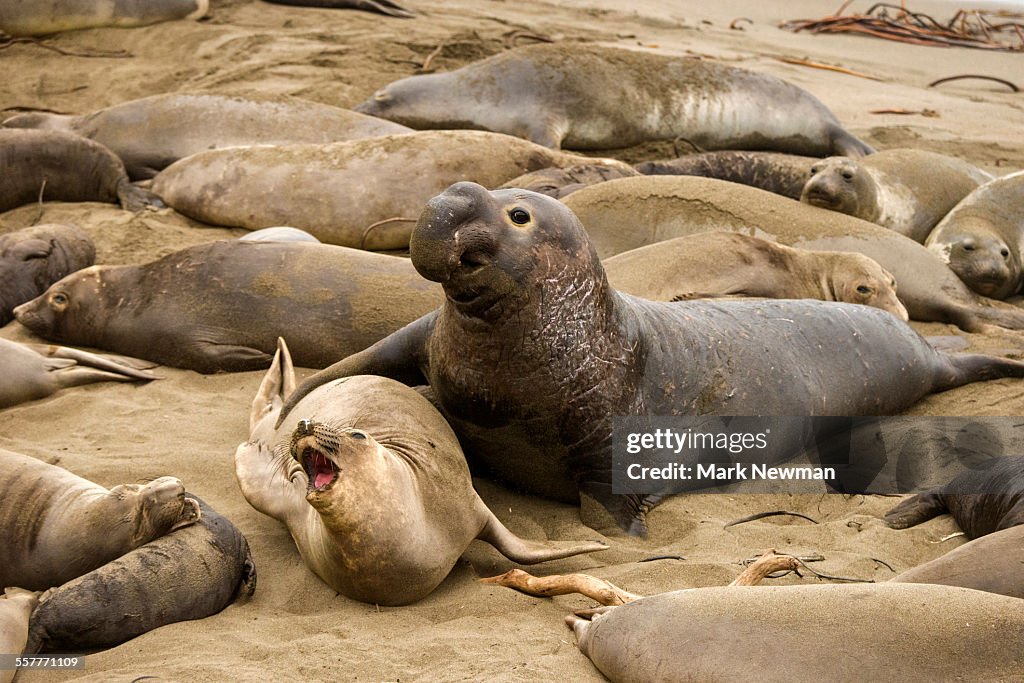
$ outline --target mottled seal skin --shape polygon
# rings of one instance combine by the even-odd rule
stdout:
[[[559,199],[583,187],[613,179],[638,175],[637,171],[625,164],[594,163],[577,165],[562,169],[556,168],[544,169],[522,175],[507,182],[497,189],[519,188],[532,191]]]
[[[4,591],[4,595],[0,596],[0,654],[11,655],[19,655],[26,651],[30,616],[38,602],[40,593],[13,587],[7,587]],[[0,683],[11,683],[17,671],[14,667],[0,670]]]
[[[444,296],[438,287],[419,278],[408,259],[329,245],[293,242],[254,242],[226,240],[189,247],[145,265],[93,266],[54,283],[46,293],[14,310],[18,321],[40,336],[54,341],[98,348],[204,373],[260,369],[268,366],[280,335],[292,341],[296,362],[305,367],[322,367],[373,343],[439,306]]]
[[[26,652],[74,652],[112,647],[166,624],[207,617],[219,612],[237,599],[252,596],[256,586],[256,569],[246,539],[236,527],[191,492],[185,494],[199,505],[202,517],[198,523],[174,531],[151,541],[88,573],[44,593],[33,615],[27,641]]]
[[[102,27],[135,27],[182,19],[198,19],[206,15],[209,8],[209,0],[119,0],[112,2],[101,0],[0,0],[0,29],[13,36],[36,36],[74,30]]]
[[[1024,170],[987,182],[967,196],[942,219],[925,241],[925,245],[942,259],[975,292],[997,299],[1004,299],[1021,292],[1024,284]]]
[[[281,406],[295,386],[294,370],[284,342],[252,405],[250,441],[239,446],[235,455],[236,476],[243,494],[254,508],[285,523],[306,565],[330,587],[350,598],[375,604],[404,605],[426,597],[448,574],[461,554],[475,538],[488,542],[513,561],[529,564],[605,549],[599,542],[541,543],[520,539],[503,526],[476,494],[459,441],[439,412],[420,393],[393,380],[374,376],[343,378],[319,389],[299,402],[290,416],[275,429]]]
[[[35,112],[15,115],[2,122],[4,127],[61,130],[87,137],[105,146],[121,158],[131,179],[150,178],[173,162],[190,155],[216,148],[265,144],[326,143],[412,131],[404,126],[340,108],[292,97],[264,97],[210,94],[169,93],[130,101],[79,116]]]
[[[265,0],[270,3],[294,6],[339,9],[354,9],[377,13],[400,18],[412,18],[416,16],[414,12],[390,0]]]
[[[866,155],[874,150],[842,129],[833,114],[813,95],[776,77],[728,66],[717,62],[667,56],[641,51],[582,44],[539,44],[515,48],[447,73],[416,75],[388,84],[354,110],[395,121],[414,128],[475,128],[519,136],[550,148],[607,149],[682,137],[704,149],[766,149],[818,156],[833,154]]]
[[[565,199],[565,203],[579,216],[602,258],[650,244],[682,236],[714,231],[743,233],[806,249],[857,252],[873,258],[899,282],[898,295],[913,320],[950,322],[968,331],[986,331],[992,325],[1024,330],[1024,309],[975,294],[929,250],[907,237],[853,217],[815,207],[743,185],[706,178],[679,176],[645,176],[610,181],[582,189]]]
[[[152,188],[179,212],[205,223],[256,229],[276,225],[290,225],[307,231],[326,243],[371,250],[406,249],[410,232],[425,202],[452,183],[471,178],[492,187],[530,171],[594,161],[588,158],[552,150],[513,137],[480,131],[430,131],[319,145],[291,145],[214,150],[197,154],[171,165],[156,177]],[[281,192],[282,178],[288,178],[288,192]]]
[[[634,166],[643,175],[691,175],[718,179],[747,185],[795,199],[799,199],[809,176],[811,167],[821,159],[813,157],[772,152],[740,151],[727,150],[694,154],[668,160],[643,162]]]
[[[813,251],[790,247],[758,238],[734,233],[703,233],[665,241],[621,253],[603,261],[609,282],[617,290],[647,299],[667,301],[724,296],[736,296],[793,299],[805,298],[861,304],[886,310],[902,320],[909,320],[906,309],[896,296],[896,280],[874,260],[858,253]]]
[[[138,367],[139,363],[134,359],[108,358],[76,349],[49,345],[26,345],[0,338],[0,377],[4,378],[0,386],[0,409],[49,396],[65,388],[103,381],[133,382],[154,380],[158,377]],[[127,361],[134,361],[134,366]]]
[[[238,238],[241,241],[288,242],[298,242],[321,243],[316,237],[305,231],[299,229],[286,226],[276,226],[250,232]]]
[[[965,680],[1006,681],[1019,679],[1024,662],[1018,644],[1024,636],[1024,613],[1018,599],[958,587],[886,583],[874,585],[817,585],[702,588],[661,593],[603,611],[591,621],[571,616],[566,621],[575,632],[579,648],[607,678],[615,683],[642,683],[710,680],[716,683],[815,681],[895,680],[916,682]]]
[[[120,485],[109,490],[64,469],[31,457],[0,449],[0,547],[4,548],[4,561],[0,566],[0,585],[42,590],[62,584],[95,569],[137,547],[173,530],[197,522],[200,514],[198,505],[185,497],[183,484],[174,477],[160,477],[144,485],[132,484]]]
[[[882,150],[862,159],[837,156],[824,159],[812,165],[809,178],[802,190],[800,200],[818,207],[841,212],[889,228],[922,244],[937,223],[966,196],[979,186],[992,179],[991,175],[960,159],[922,150],[908,149]]]
[[[38,296],[56,281],[75,271],[92,265],[95,261],[95,248],[91,239],[75,226],[58,224],[46,224],[25,228],[0,235],[0,328],[13,319],[13,308]]]
[[[1024,524],[1024,456],[1006,456],[988,460],[957,476],[946,485],[910,497],[885,514],[885,521],[890,527],[900,529],[912,527],[947,511],[969,538],[976,538],[1018,525]]]
[[[303,382],[281,413],[322,383],[354,374],[376,373],[414,385],[427,383],[469,453],[498,477],[528,491],[567,501],[577,501],[582,490],[604,504],[625,530],[643,534],[645,510],[659,497],[611,494],[612,418],[633,415],[860,415],[897,413],[928,394],[980,379],[1024,374],[1024,363],[986,356],[940,355],[906,324],[884,311],[864,306],[808,300],[651,302],[615,291],[609,284],[593,244],[576,216],[559,200],[521,190],[488,191],[473,183],[458,183],[429,202],[412,235],[410,251],[414,266],[425,278],[442,283],[446,296],[443,306],[364,351],[343,360]],[[786,457],[789,440],[773,437],[773,454]]]
[[[127,210],[138,211],[148,206],[163,208],[163,203],[152,192],[132,185],[120,159],[107,148],[86,138],[65,131],[41,130],[0,129],[0,167],[5,171],[0,177],[0,212],[40,200],[79,202],[92,201],[118,203]]]

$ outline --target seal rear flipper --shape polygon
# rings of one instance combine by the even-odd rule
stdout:
[[[73,366],[56,370],[53,374],[58,385],[61,389],[99,382],[110,381],[123,382],[150,381],[160,378],[153,376],[146,377],[140,380],[140,378],[116,372],[87,367]]]
[[[271,3],[294,6],[313,7],[339,9],[354,9],[377,13],[400,18],[414,18],[417,14],[390,0],[266,0]]]
[[[250,416],[250,436],[253,436],[257,425],[268,415],[279,413],[285,401],[295,390],[295,375],[293,363],[286,342],[283,337],[278,337],[276,350],[270,367],[264,377],[251,405]]]
[[[940,354],[946,365],[945,372],[936,378],[934,392],[943,391],[974,382],[1010,377],[1024,377],[1024,362],[1008,359],[1003,357],[980,354]]]
[[[37,344],[25,344],[30,348],[40,354],[52,359],[65,359],[71,362],[65,364],[58,361],[53,367],[68,367],[76,362],[79,366],[85,366],[107,371],[123,377],[122,381],[129,379],[148,381],[160,378],[144,370],[158,365],[152,362],[125,356],[111,355],[99,355],[73,348],[53,345]]]
[[[875,153],[876,150],[866,143],[857,138],[836,124],[832,134],[833,151],[835,155],[840,155],[855,158],[860,158]]]
[[[602,524],[600,520],[590,518],[595,512],[592,505],[589,511],[582,497],[588,496],[601,505],[601,510],[609,515],[617,526],[628,535],[644,538],[647,534],[646,514],[662,500],[664,496],[652,494],[613,494],[611,484],[605,482],[585,481],[580,484],[581,504],[581,517],[585,525],[598,529],[604,528],[607,524]]]
[[[917,494],[903,501],[885,514],[883,519],[890,528],[897,529],[905,529],[919,524],[948,511],[937,490],[929,492]]]
[[[138,212],[150,207],[157,209],[167,208],[161,197],[151,191],[132,184],[126,174],[117,184],[116,193],[122,208],[129,211]]]
[[[532,564],[608,549],[608,545],[600,541],[576,542],[572,541],[552,542],[541,542],[522,539],[511,532],[491,513],[481,501],[480,505],[486,512],[489,518],[477,538],[492,545],[507,558],[520,564]]]

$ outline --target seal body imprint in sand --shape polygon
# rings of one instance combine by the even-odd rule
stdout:
[[[387,85],[354,110],[388,119],[416,128],[476,128],[518,136],[548,147],[576,149],[606,149],[631,146],[647,141],[683,138],[704,149],[767,149],[817,156],[840,154],[861,156],[874,150],[844,130],[831,112],[813,95],[776,77],[702,60],[666,56],[649,52],[582,44],[524,45],[450,72],[412,76]]]
[[[14,36],[35,36],[80,29],[103,27],[134,27],[181,19],[198,19],[206,15],[210,0],[0,0],[0,29]]]
[[[355,600],[386,605],[406,604],[427,596],[446,576],[474,537],[489,543],[515,562],[530,564],[607,548],[598,542],[540,543],[517,538],[493,515],[473,489],[469,471],[456,436],[437,410],[415,390],[383,377],[365,376],[340,379],[304,397],[276,429],[282,403],[296,385],[287,348],[283,343],[252,405],[250,441],[239,446],[235,455],[236,476],[244,496],[254,508],[286,524],[306,564],[331,588]]]
[[[469,454],[503,480],[542,495],[575,502],[583,490],[604,504],[625,529],[642,534],[646,509],[657,497],[611,494],[612,418],[633,415],[864,415],[897,413],[926,395],[972,381],[1007,375],[1024,376],[1024,363],[977,355],[949,356],[938,353],[904,322],[883,311],[865,306],[816,301],[651,302],[617,292],[609,284],[587,232],[569,209],[556,199],[520,190],[488,191],[472,183],[458,183],[430,201],[412,235],[412,264],[426,278],[441,282],[447,296],[442,308],[305,381],[282,412],[316,386],[343,376],[371,373],[393,377],[411,385],[428,384]],[[776,457],[788,457],[786,439],[778,440]]]

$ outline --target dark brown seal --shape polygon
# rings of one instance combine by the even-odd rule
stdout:
[[[583,187],[613,179],[638,175],[639,173],[625,164],[594,163],[571,166],[563,169],[557,168],[550,168],[528,173],[508,181],[496,189],[521,188],[556,198],[562,198]]]
[[[718,179],[747,185],[795,199],[799,199],[810,174],[811,168],[820,158],[772,152],[740,151],[727,150],[694,154],[668,160],[643,162],[634,167],[643,175],[691,175]]]
[[[519,190],[488,191],[472,183],[458,183],[429,202],[412,235],[412,263],[425,278],[443,283],[445,305],[364,351],[343,360],[307,380],[289,400],[282,415],[317,386],[340,377],[374,372],[414,385],[427,383],[469,453],[502,479],[527,490],[566,501],[576,501],[583,490],[604,504],[625,529],[642,534],[645,512],[658,497],[611,494],[612,418],[633,415],[865,415],[898,413],[926,395],[974,381],[1001,376],[1024,376],[1024,363],[989,356],[940,354],[896,316],[865,306],[807,300],[650,302],[617,292],[610,286],[591,240],[575,215],[557,199]],[[795,444],[773,437],[775,451],[757,453],[754,458],[788,458]]]

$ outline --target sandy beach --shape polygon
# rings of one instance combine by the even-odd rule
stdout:
[[[964,80],[928,88],[935,79],[966,73],[1004,78],[1024,87],[1021,53],[918,46],[851,35],[814,35],[781,30],[780,21],[828,16],[837,6],[809,0],[791,2],[646,0],[625,4],[611,0],[407,0],[420,16],[403,20],[362,12],[293,8],[249,0],[213,0],[209,18],[130,29],[96,29],[59,34],[44,43],[78,55],[119,49],[123,56],[73,56],[23,42],[0,49],[0,115],[25,107],[80,114],[142,96],[183,91],[286,94],[352,108],[384,84],[414,73],[430,55],[437,70],[450,70],[540,34],[560,42],[593,41],[712,59],[784,78],[818,96],[853,134],[879,149],[912,147],[959,157],[999,176],[1024,168],[1024,96],[992,81]],[[248,414],[263,372],[208,375],[160,366],[161,380],[144,385],[100,384],[67,390],[47,399],[0,411],[0,447],[44,459],[107,486],[171,474],[237,525],[247,537],[258,569],[255,597],[207,619],[165,626],[113,649],[90,654],[82,671],[21,671],[15,681],[120,681],[349,680],[600,681],[604,678],[579,651],[562,617],[593,603],[582,597],[535,598],[476,581],[516,566],[488,546],[475,541],[439,588],[426,599],[407,607],[375,607],[338,596],[304,566],[284,526],[252,509],[239,492],[231,459],[237,445],[248,437]],[[965,539],[938,540],[958,528],[947,515],[905,531],[890,530],[879,517],[899,499],[885,496],[696,494],[677,496],[649,514],[650,537],[642,540],[582,525],[578,508],[519,494],[479,478],[476,489],[499,518],[518,535],[534,539],[603,539],[610,550],[536,566],[535,574],[587,572],[639,594],[729,583],[742,569],[740,562],[766,550],[824,556],[816,571],[879,582],[959,546]],[[143,263],[190,245],[244,235],[244,230],[207,227],[167,210],[131,214],[114,205],[54,203],[21,207],[0,215],[0,233],[37,223],[70,222],[82,227],[97,244],[97,264]],[[907,411],[911,415],[1024,415],[1024,381],[996,380],[933,395]],[[914,323],[921,334],[962,336],[972,351],[1024,358],[1021,333],[970,334],[943,323]],[[670,142],[600,152],[630,162],[674,156]],[[794,517],[774,517],[724,529],[727,522],[767,510],[787,510],[811,516],[818,524]],[[910,7],[942,19],[953,15],[958,4],[914,1]],[[783,62],[784,58],[808,60],[861,72],[878,80]],[[10,323],[0,336],[21,341],[39,341],[17,323]],[[880,109],[931,110],[934,116],[870,113]],[[789,575],[777,583],[810,583],[818,579]],[[639,562],[661,554],[685,558]]]

